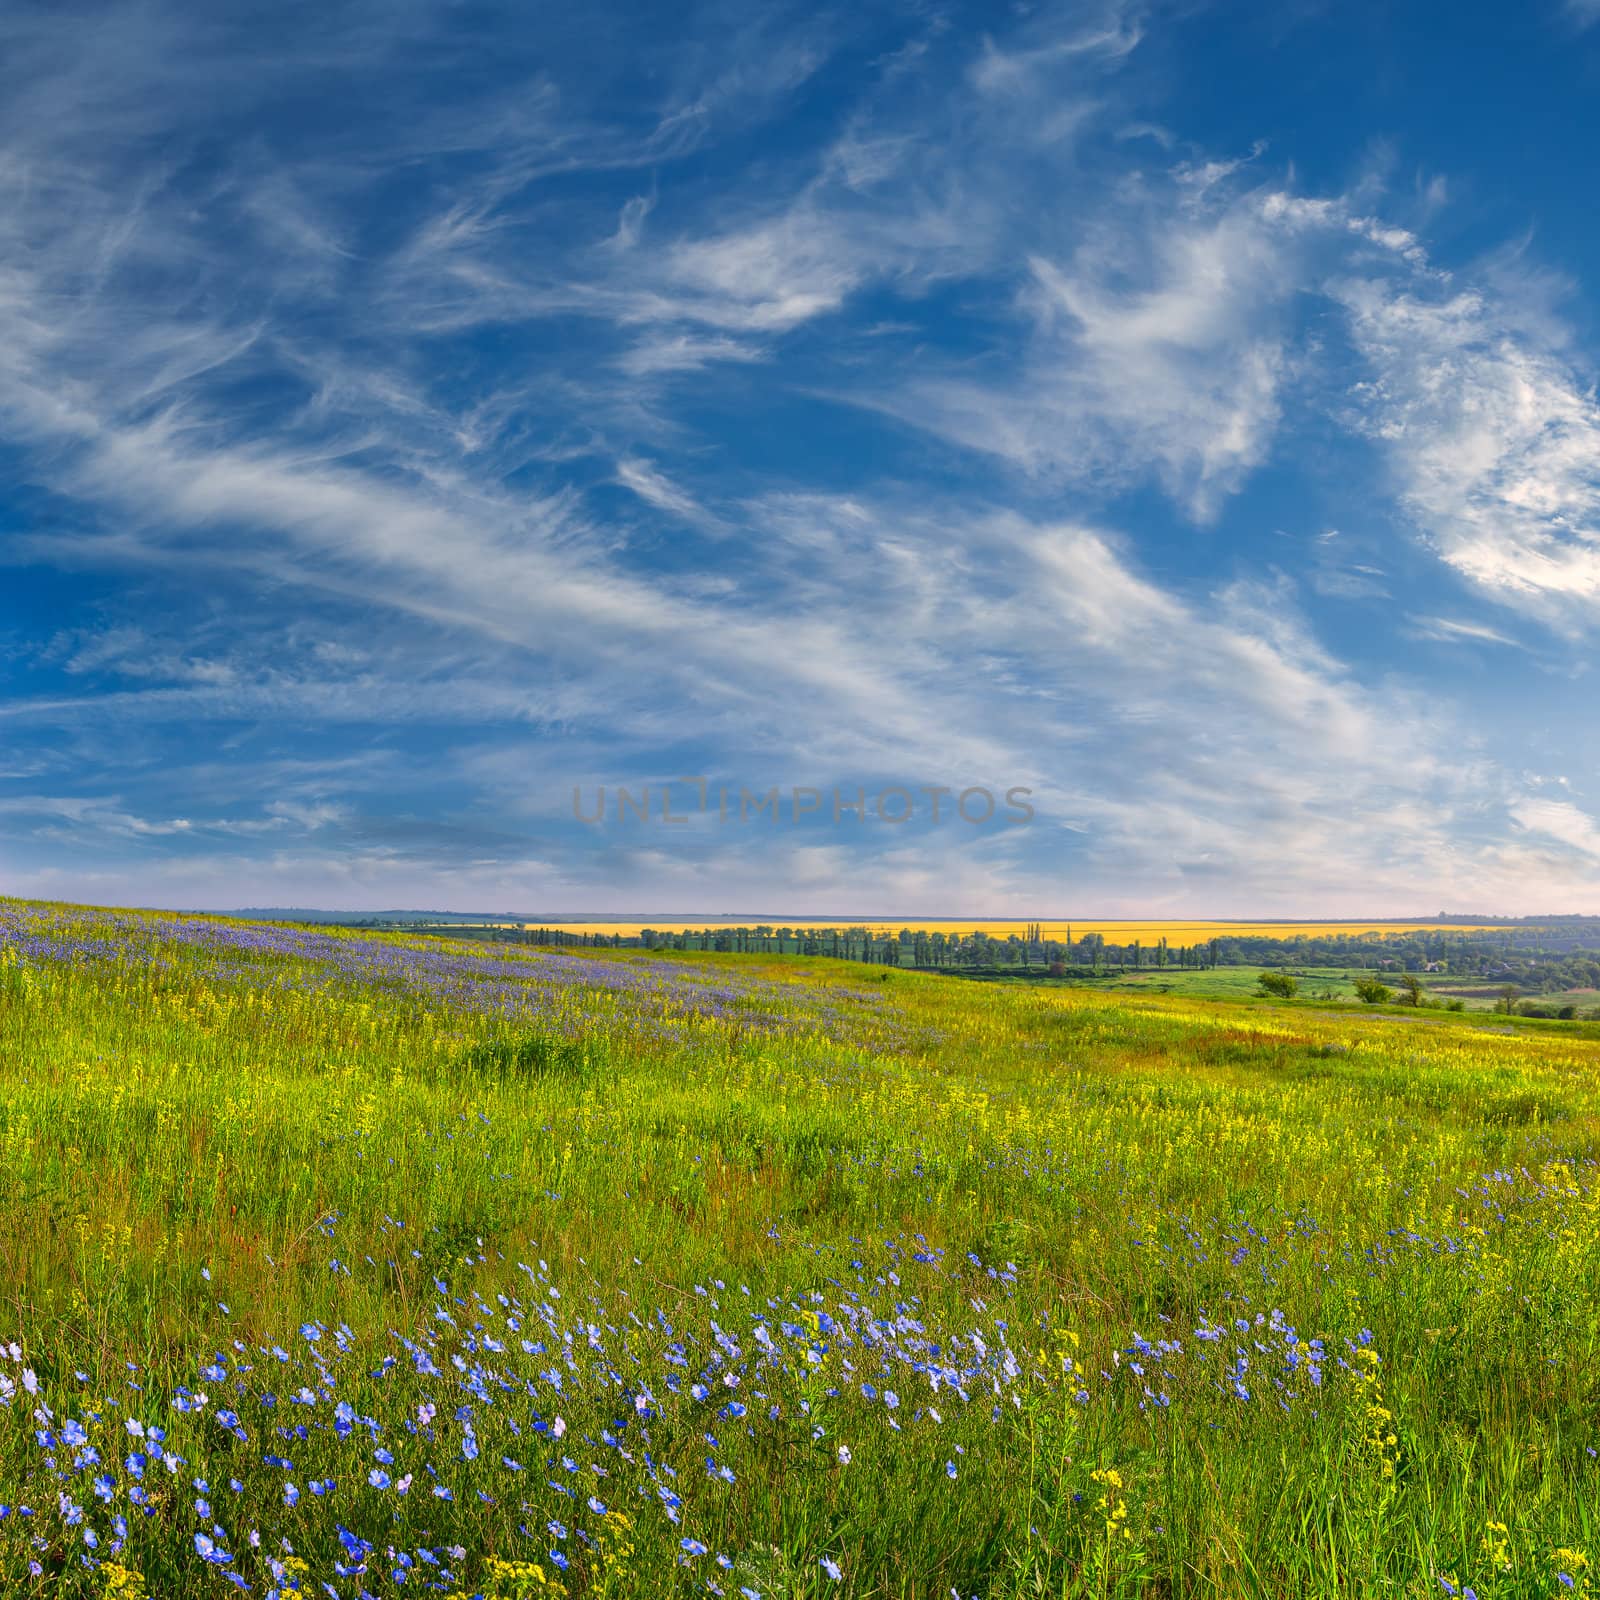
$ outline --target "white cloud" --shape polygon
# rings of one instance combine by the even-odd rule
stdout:
[[[629,457],[617,462],[617,481],[648,504],[704,532],[720,537],[728,531],[725,524],[655,465],[641,458]]]
[[[1483,624],[1436,616],[1410,616],[1410,620],[1417,632],[1418,636],[1439,642],[1454,643],[1472,642],[1493,644],[1515,648],[1522,648],[1518,641],[1499,631]]]
[[[1487,292],[1466,288],[1434,294],[1378,277],[1340,285],[1356,346],[1372,374],[1351,396],[1358,420],[1388,461],[1404,506],[1443,560],[1494,597],[1558,620],[1600,599],[1600,403],[1560,351],[1541,345]]]
[[[665,259],[665,279],[679,294],[669,305],[672,315],[742,332],[781,332],[825,312],[836,310],[861,280],[862,270],[854,252],[818,212],[802,207],[763,224],[717,237],[682,241],[670,248]]]
[[[1265,454],[1280,413],[1280,387],[1292,364],[1282,310],[1297,281],[1296,266],[1281,236],[1252,205],[1189,215],[1157,205],[1101,226],[1063,262],[1032,256],[1020,304],[1029,324],[1020,363],[999,382],[950,377],[918,382],[901,394],[881,397],[886,409],[970,446],[1001,456],[1030,474],[1105,484],[1125,483],[1153,473],[1198,519],[1209,520]]]
[[[992,39],[986,40],[981,54],[970,74],[975,85],[985,96],[1032,97],[1039,92],[1041,81],[1063,67],[1073,67],[1086,59],[1095,63],[1115,62],[1132,53],[1141,41],[1142,31],[1129,6],[1117,5],[1105,8],[1104,16],[1062,37],[1042,39],[1009,49],[997,45]]]
[[[1526,830],[1555,839],[1578,855],[1600,864],[1600,823],[1571,802],[1524,797],[1511,806],[1511,814],[1515,822]]]
[[[655,204],[655,195],[631,197],[621,209],[615,234],[607,242],[615,250],[632,250],[639,243],[645,221]]]
[[[617,365],[632,378],[650,378],[670,374],[696,372],[715,362],[756,362],[766,358],[767,353],[761,346],[724,336],[702,336],[679,332],[651,332],[638,339],[618,358]]]

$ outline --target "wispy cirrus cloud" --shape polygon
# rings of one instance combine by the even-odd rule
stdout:
[[[1555,840],[1568,848],[1587,865],[1600,862],[1600,823],[1590,814],[1571,802],[1537,797],[1520,799],[1512,808],[1513,821],[1528,832]]]
[[[1439,642],[1469,644],[1484,643],[1514,648],[1523,648],[1518,641],[1501,631],[1484,624],[1439,616],[1412,616],[1409,620],[1418,631],[1419,636]]]
[[[640,457],[625,457],[617,463],[617,480],[625,488],[653,507],[714,536],[729,532],[726,524],[651,462]]]
[[[1102,240],[1078,250],[1067,266],[1034,255],[1018,304],[1029,323],[1022,358],[1007,380],[987,383],[952,377],[923,382],[885,403],[895,414],[1010,461],[1029,474],[1106,484],[1154,474],[1198,519],[1207,520],[1264,456],[1279,417],[1279,390],[1291,356],[1268,308],[1285,300],[1294,280],[1281,252],[1252,218],[1232,216],[1189,223],[1153,216],[1138,230],[1108,229]]]
[[[723,336],[703,337],[684,332],[652,331],[640,336],[617,357],[616,365],[632,379],[648,379],[679,373],[694,372],[717,362],[756,362],[766,359],[767,351],[758,344]]]
[[[1371,374],[1352,395],[1357,417],[1389,463],[1400,497],[1420,530],[1447,563],[1492,596],[1558,621],[1571,622],[1600,598],[1600,408],[1591,383],[1577,374],[1567,353],[1542,341],[1491,295],[1478,288],[1449,286],[1432,293],[1377,280],[1348,283],[1341,288],[1355,343]]]

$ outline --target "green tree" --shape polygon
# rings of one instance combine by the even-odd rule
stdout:
[[[1375,976],[1356,980],[1355,986],[1356,992],[1362,1002],[1368,1004],[1381,1004],[1389,1002],[1392,998],[1392,991]]]
[[[1298,982],[1286,972],[1264,971],[1258,975],[1258,983],[1260,991],[1263,995],[1285,998],[1291,997],[1298,991]]]
[[[1400,978],[1401,993],[1399,997],[1399,1003],[1419,1008],[1423,1001],[1423,987],[1418,978],[1412,973],[1406,972]]]

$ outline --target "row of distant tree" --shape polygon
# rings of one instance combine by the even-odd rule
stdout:
[[[570,932],[559,928],[532,928],[514,937],[527,944],[579,947],[638,947],[667,950],[824,956],[872,964],[930,969],[1035,970],[1093,974],[1110,970],[1189,969],[1239,965],[1368,967],[1400,973],[1437,972],[1515,982],[1528,991],[1600,986],[1600,919],[1590,919],[1588,949],[1569,953],[1536,946],[1516,948],[1504,929],[1435,931],[1382,935],[1320,935],[1280,938],[1217,936],[1197,946],[1172,947],[1166,937],[1114,943],[1098,932],[1047,939],[1039,923],[1002,937],[979,930],[963,933],[905,927],[895,932],[854,925],[823,928],[763,924],[681,931],[644,929],[636,935]]]
[[[822,956],[871,964],[921,968],[1038,969],[1081,967],[1091,971],[1130,967],[1204,967],[1218,964],[1218,940],[1198,947],[1171,947],[1164,936],[1152,942],[1109,943],[1102,934],[1090,933],[1079,939],[1046,939],[1041,924],[1027,925],[1022,932],[999,937],[979,930],[967,934],[905,927],[896,932],[857,925],[821,928],[762,925],[694,930],[641,930],[637,936],[597,933],[573,933],[557,928],[530,928],[518,937],[528,944],[585,947],[640,947],[665,950]]]

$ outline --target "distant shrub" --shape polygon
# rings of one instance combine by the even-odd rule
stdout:
[[[1376,978],[1364,978],[1356,981],[1355,986],[1356,993],[1362,1002],[1368,1004],[1381,1004],[1389,1002],[1392,998],[1392,992],[1389,987]]]
[[[1298,984],[1295,978],[1284,972],[1264,971],[1258,975],[1258,983],[1261,994],[1284,998],[1292,997],[1298,991]]]
[[[531,1034],[518,1037],[496,1036],[468,1047],[461,1059],[462,1065],[472,1070],[506,1079],[558,1076],[576,1079],[588,1079],[604,1062],[604,1047],[594,1039],[562,1039],[540,1034]]]
[[[1527,1127],[1542,1124],[1555,1124],[1569,1121],[1573,1114],[1573,1107],[1567,1102],[1529,1091],[1487,1097],[1484,1104],[1483,1120],[1486,1124],[1510,1127]]]

